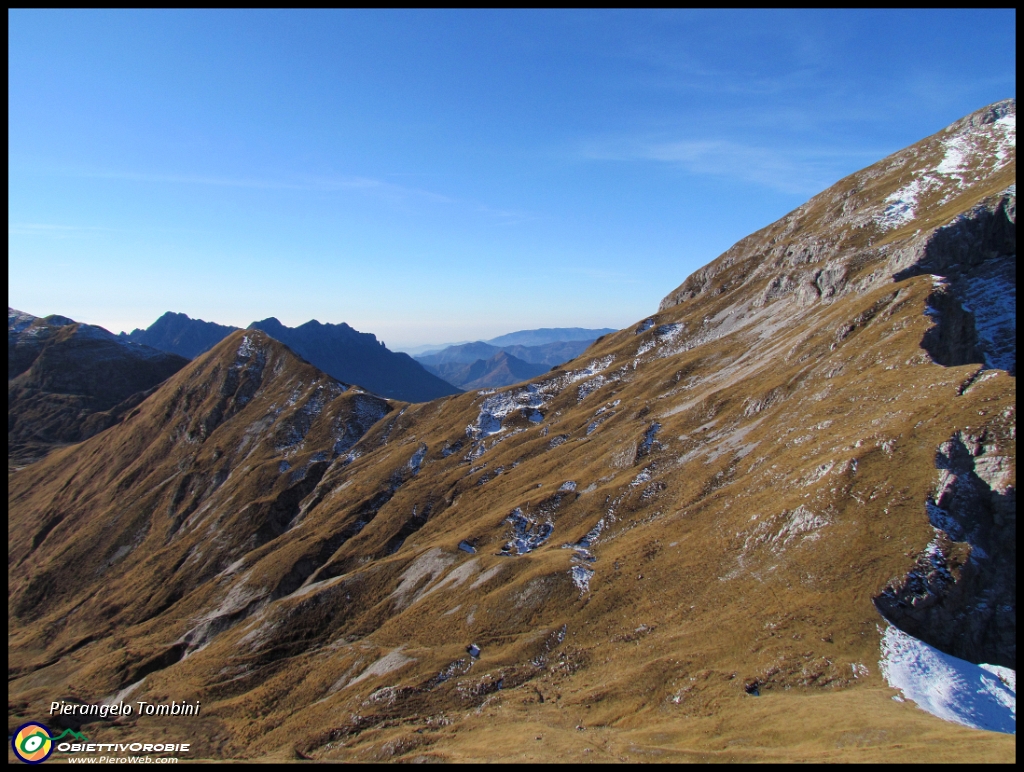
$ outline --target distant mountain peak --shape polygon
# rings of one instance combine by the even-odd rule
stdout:
[[[458,389],[430,372],[406,354],[391,352],[371,333],[360,332],[345,323],[333,324],[311,320],[295,328],[290,328],[273,318],[251,323],[249,329],[263,330],[324,371],[343,382],[357,384],[370,391],[385,397],[413,402],[419,402],[458,393]]]
[[[19,332],[29,326],[38,317],[9,307],[8,311],[9,325],[9,331]]]
[[[119,337],[123,340],[140,343],[188,358],[193,358],[210,349],[237,328],[192,318],[183,313],[169,311],[162,314],[147,330],[136,329],[129,333],[121,333]]]
[[[265,327],[281,328],[285,326],[276,317],[272,316],[265,319],[253,322],[249,326],[249,328],[262,329]]]

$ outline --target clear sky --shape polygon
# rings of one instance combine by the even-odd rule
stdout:
[[[1010,10],[912,11],[12,11],[9,18],[9,305],[35,315],[58,313],[116,331],[148,326],[165,310],[238,326],[273,315],[291,327],[313,318],[375,333],[391,347],[491,337],[518,329],[564,326],[621,328],[653,312],[664,295],[738,239],[780,217],[829,184],[993,101],[1015,96],[1015,12]]]

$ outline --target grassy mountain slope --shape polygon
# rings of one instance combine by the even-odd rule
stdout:
[[[846,760],[1015,760],[1015,738],[944,722],[895,697],[878,672],[883,615],[946,651],[1015,666],[1015,387],[1005,299],[1015,293],[1015,150],[1005,128],[1016,106],[1003,102],[841,181],[777,223],[742,241],[671,292],[655,315],[595,343],[584,356],[525,384],[491,394],[466,393],[410,406],[348,391],[259,332],[236,333],[174,376],[119,426],[15,474],[9,485],[9,723],[28,721],[58,697],[201,700],[204,720],[139,718],[87,726],[89,736],[106,743],[158,730],[161,737],[192,742],[198,756],[330,760]]]

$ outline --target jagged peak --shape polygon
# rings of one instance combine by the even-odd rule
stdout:
[[[191,322],[203,325],[212,325],[219,327],[233,329],[238,329],[228,325],[224,325],[214,322],[208,321],[198,318],[194,318],[182,312],[167,311],[163,314],[151,325],[150,329],[168,324],[172,322],[176,322],[180,324]]]
[[[272,316],[265,319],[252,322],[249,326],[249,329],[259,329],[267,327],[275,328],[276,329],[285,327],[276,317]]]

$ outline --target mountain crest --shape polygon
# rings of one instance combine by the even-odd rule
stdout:
[[[1015,100],[1008,99],[983,108],[941,131],[842,180],[775,223],[747,237],[686,279],[684,283],[661,301],[660,311],[705,293],[716,295],[755,283],[762,286],[761,298],[766,303],[794,292],[805,300],[830,300],[854,279],[857,292],[883,283],[914,260],[905,247],[890,253],[897,239],[943,225],[974,204],[992,196],[1015,198]],[[876,262],[882,270],[866,273],[861,267]],[[924,246],[914,241],[908,251],[917,252]]]

